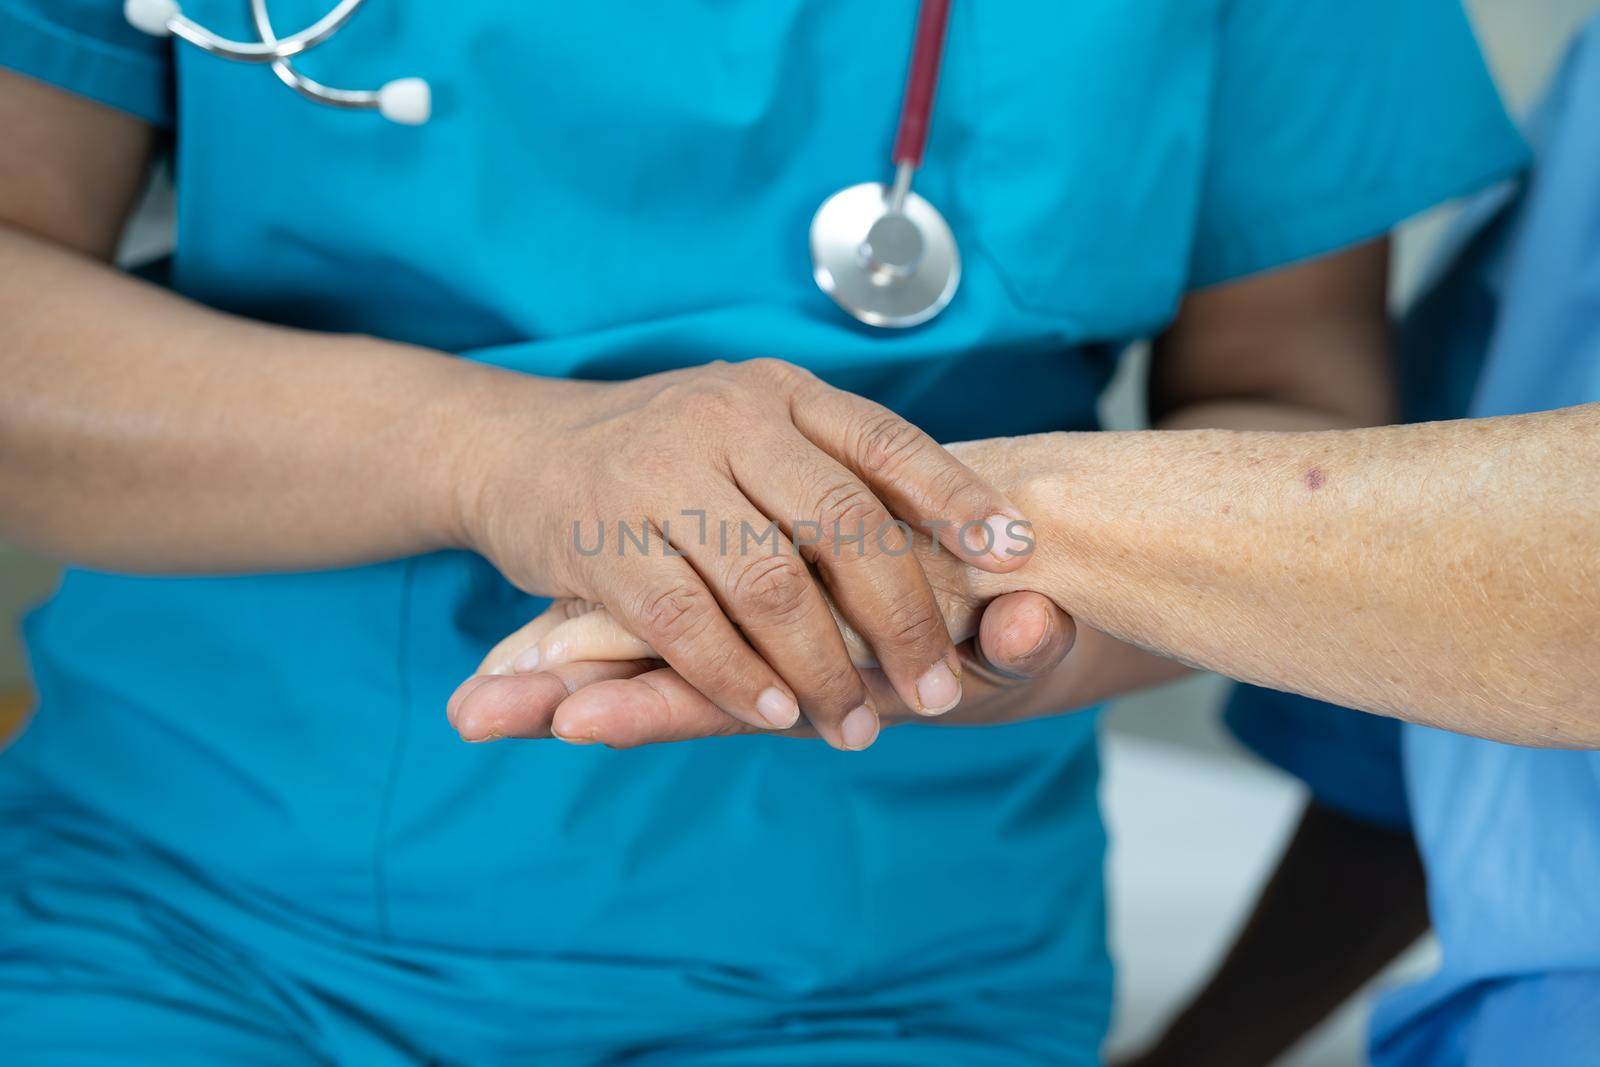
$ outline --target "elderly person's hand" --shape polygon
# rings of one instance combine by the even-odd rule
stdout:
[[[500,644],[485,660],[482,673],[461,686],[449,704],[449,719],[466,741],[556,737],[572,743],[599,743],[621,747],[761,731],[723,712],[599,606],[569,599],[553,604],[544,614]],[[992,724],[1046,714],[1070,705],[1072,696],[1040,681],[1051,678],[1074,645],[1076,629],[1071,618],[1043,596],[1029,592],[1007,593],[989,604],[980,617],[973,604],[935,590],[952,623],[977,632],[959,646],[964,697],[956,714],[931,719],[898,699],[863,640],[841,623],[846,643],[871,692],[879,716],[843,721],[841,747],[854,750],[868,748],[877,737],[879,726],[921,720],[954,725]],[[815,730],[802,722],[783,735],[816,737]],[[532,663],[537,658],[543,666],[518,670],[515,663]]]

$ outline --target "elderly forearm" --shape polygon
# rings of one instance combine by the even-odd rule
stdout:
[[[1008,579],[976,578],[998,590],[1023,582],[1052,596],[1087,624],[1155,651],[1241,679],[1398,717],[1521,744],[1600,746],[1600,664],[1591,638],[1600,622],[1600,404],[1542,415],[1366,430],[1305,433],[1202,431],[1048,435],[1009,442],[1005,465],[1027,490],[1018,500],[1039,522],[1040,551],[1030,565]]]

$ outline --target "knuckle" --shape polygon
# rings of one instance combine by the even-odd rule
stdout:
[[[791,622],[801,615],[808,603],[812,578],[799,559],[787,554],[754,558],[741,566],[733,576],[730,592],[733,601],[740,606],[742,612],[764,622],[775,623]]]
[[[748,684],[750,674],[742,646],[731,642],[717,642],[702,654],[695,665],[696,679],[703,680],[705,684],[701,685],[697,683],[697,687],[707,691],[706,695],[714,699],[719,695],[738,692]]]
[[[944,465],[932,474],[927,485],[927,498],[929,505],[945,517],[966,516],[970,511],[975,517],[984,518],[988,516],[981,514],[985,504],[967,472],[958,465]]]
[[[741,366],[764,383],[787,387],[797,386],[809,378],[808,373],[794,364],[773,357],[760,357],[743,362]]]
[[[686,580],[672,583],[648,593],[639,603],[636,616],[647,641],[660,647],[675,645],[693,638],[705,628],[710,605],[708,593]]]
[[[865,695],[864,686],[857,671],[845,660],[835,669],[826,671],[816,684],[813,700],[836,717],[840,717],[860,704]]]
[[[858,431],[856,453],[859,466],[866,474],[876,476],[891,476],[919,451],[923,444],[923,434],[912,425],[891,412],[879,410],[864,417]]]
[[[905,600],[891,604],[883,614],[881,626],[882,638],[894,646],[905,648],[922,648],[934,644],[946,644],[950,637],[941,616],[928,610],[920,601]]]
[[[736,388],[719,381],[706,381],[683,391],[678,402],[680,415],[690,420],[689,425],[702,426],[728,423],[736,420],[741,408],[740,398]]]
[[[828,485],[818,494],[815,511],[822,528],[821,535],[824,540],[843,535],[872,534],[875,528],[887,522],[889,517],[882,505],[867,487],[859,482],[851,480]]]

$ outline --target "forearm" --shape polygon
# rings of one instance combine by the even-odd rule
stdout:
[[[443,547],[459,542],[456,465],[481,419],[504,404],[510,375],[423,350],[358,336],[319,334],[271,326],[218,313],[119,274],[99,263],[0,225],[0,491],[0,534],[41,553],[104,568],[133,571],[220,571],[341,566]],[[539,385],[553,395],[568,382]]]
[[[1023,714],[1031,715],[1084,707],[1181,678],[1190,672],[1183,663],[1118,639],[1092,627],[1080,618],[1076,643],[1062,664],[1050,677],[1032,687]],[[1281,399],[1226,399],[1189,404],[1157,414],[1157,429],[1215,429],[1299,431],[1345,428],[1356,424],[1348,413]],[[1336,349],[1326,353],[1328,359],[1336,360],[1343,354]]]
[[[1523,744],[1600,745],[1600,677],[1589,639],[1599,621],[1600,406],[1564,412],[1506,419],[1314,433],[1200,431],[1049,435],[1009,442],[1003,464],[1028,490],[1017,495],[1038,524],[1040,550],[1028,566],[1009,579],[976,578],[985,589],[1010,590],[1018,579],[1051,596],[1089,625],[1155,651],[1238,678],[1373,711]]]

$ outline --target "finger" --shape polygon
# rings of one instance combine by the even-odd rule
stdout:
[[[853,664],[861,671],[872,670],[881,674],[880,666],[873,651],[868,645],[864,637],[843,615],[829,593],[824,589],[823,594],[833,618],[834,623],[840,633]]]
[[[897,524],[871,490],[842,465],[797,437],[794,448],[775,452],[789,458],[780,478],[774,478],[770,458],[760,471],[742,465],[755,461],[735,459],[734,474],[740,486],[764,513],[784,517],[793,539],[821,573],[838,610],[867,643],[904,702],[927,715],[946,713],[961,699],[959,661],[940,610],[904,527]]]
[[[1076,639],[1076,627],[1073,619],[1048,598],[1034,592],[1017,592],[998,597],[987,606],[980,622],[976,647],[984,663],[998,674],[1019,680],[1035,680],[1052,672],[1070,652]]]
[[[572,598],[564,598],[552,602],[534,619],[500,641],[484,656],[475,674],[512,674],[517,668],[517,658],[528,648],[538,646],[543,636],[570,619],[590,612],[594,605]],[[624,657],[592,657],[598,659],[616,659]]]
[[[820,587],[797,550],[776,523],[728,485],[727,492],[705,502],[706,513],[716,521],[715,534],[708,523],[705,536],[674,536],[674,543],[704,579],[725,610],[752,645],[792,688],[809,723],[835,748],[857,748],[859,739],[877,734],[861,720],[877,718]]]
[[[608,661],[662,658],[649,644],[626,630],[606,608],[597,607],[593,610],[574,615],[550,629],[520,653],[514,663],[514,669],[521,671],[545,669],[564,663],[586,661]]]
[[[574,693],[596,683],[627,678],[658,666],[656,661],[640,661],[567,664],[553,671],[513,675],[478,675],[463,683],[449,701],[448,718],[464,741],[479,742],[507,738],[550,738],[550,724],[559,705]]]
[[[605,607],[594,605],[591,610],[576,614],[545,632],[529,652],[527,669],[549,668],[560,663],[591,660],[660,659],[660,655],[645,642],[628,632]],[[854,667],[861,669],[877,668],[878,664],[871,650],[860,635],[838,611],[824,589],[822,593]],[[513,661],[514,670],[524,670]]]
[[[611,560],[594,576],[599,598],[629,631],[640,637],[687,680],[728,713],[761,729],[790,729],[799,719],[800,709],[793,691],[737,630],[699,574],[681,557],[665,554],[665,542],[659,529],[652,529],[649,540],[656,546],[648,556],[641,550]]]
[[[943,726],[983,724],[994,720],[995,701],[1011,702],[1018,691],[1030,685],[1031,681],[998,674],[989,667],[978,650],[975,639],[957,647],[963,661],[962,683],[963,695],[960,711],[956,714],[930,719],[920,715],[900,701],[892,686],[880,670],[865,670],[863,674],[876,701],[881,724],[889,726],[918,721]]]
[[[873,490],[891,512],[934,536],[948,550],[982,570],[1000,573],[1018,570],[1033,550],[1033,532],[1018,508],[923,431],[885,407],[816,380],[801,386],[790,406],[795,425],[814,444],[847,467]]]
[[[625,681],[605,682],[581,689],[559,706],[553,726],[557,735],[574,743],[599,743],[615,748],[630,748],[644,745],[748,733],[763,732],[729,716],[672,669],[657,669]],[[803,724],[785,735],[802,736],[810,732]]]

